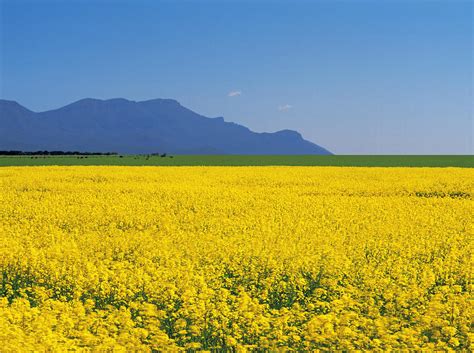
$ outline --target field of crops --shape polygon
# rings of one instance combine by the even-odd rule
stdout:
[[[5,352],[85,350],[125,352],[130,351],[225,350],[242,352],[247,349],[340,350],[473,350],[472,260],[474,169],[454,168],[239,167],[0,167],[0,267],[3,275],[0,290],[0,351]]]
[[[474,156],[470,155],[174,155],[165,157],[144,155],[117,155],[107,156],[53,155],[43,156],[39,155],[31,156],[10,156],[0,155],[0,166],[43,166],[84,165],[101,166],[106,165],[129,166],[281,166],[356,166],[381,167],[474,167]]]

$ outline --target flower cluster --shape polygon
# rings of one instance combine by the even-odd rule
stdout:
[[[45,351],[158,351],[345,350],[473,350],[472,258],[474,170],[450,168],[228,167],[7,167],[0,169],[0,268],[3,274],[0,289],[0,345],[2,352]]]

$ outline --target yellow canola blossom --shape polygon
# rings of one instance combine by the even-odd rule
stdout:
[[[87,352],[250,351],[254,349],[278,351],[374,350],[473,351],[472,262],[474,169],[450,168],[228,167],[0,167],[0,267],[3,275],[0,290],[0,352],[49,352],[68,351]]]

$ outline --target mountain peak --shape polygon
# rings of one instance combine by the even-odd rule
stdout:
[[[298,132],[294,130],[286,129],[281,130],[274,133],[279,135],[291,137],[300,138],[302,139],[302,135]]]
[[[12,100],[0,99],[0,104],[14,104],[19,105],[19,103],[16,103],[18,102]]]
[[[0,99],[0,107],[1,111],[7,110],[24,111],[32,113],[32,111],[31,111],[20,104],[18,102],[11,100]]]
[[[23,107],[17,102],[12,100],[0,99],[0,105],[4,106],[17,107]]]
[[[273,133],[257,133],[239,124],[224,121],[223,117],[210,118],[200,115],[185,107],[173,99],[154,99],[136,102],[122,98],[104,99],[84,98],[61,108],[39,113],[35,113],[20,109],[18,103],[4,100],[0,106],[0,149],[8,150],[28,148],[32,150],[73,150],[103,152],[114,152],[132,154],[152,153],[197,154],[201,153],[232,154],[331,154],[327,150],[311,142],[304,140],[298,132],[291,130],[283,130]]]
[[[155,104],[168,105],[172,105],[181,106],[181,105],[178,101],[174,99],[164,98],[156,98],[154,99],[146,100],[138,102],[138,103],[149,104]]]
[[[104,102],[109,103],[137,103],[134,101],[123,98],[113,98],[111,99],[104,100]]]
[[[134,102],[123,98],[118,98],[104,99],[88,98],[84,98],[67,105],[69,106],[76,105],[81,106],[94,105],[106,103],[112,104],[119,103],[129,103]]]

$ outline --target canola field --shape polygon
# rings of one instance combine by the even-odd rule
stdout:
[[[255,167],[10,167],[0,168],[0,267],[3,275],[0,290],[0,352],[163,352],[184,351],[240,352],[251,351],[420,350],[473,351],[473,218],[474,169],[453,168]]]

